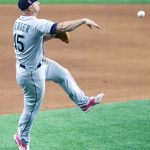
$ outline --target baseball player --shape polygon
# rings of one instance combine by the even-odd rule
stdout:
[[[48,20],[42,19],[38,19],[37,16],[40,11],[40,3],[36,0],[18,0],[18,6],[22,13],[22,15],[15,21],[13,29],[14,43],[14,48],[16,56],[16,79],[23,92],[24,96],[24,109],[21,115],[18,125],[18,129],[17,134],[14,135],[14,140],[18,146],[19,150],[29,150],[30,134],[33,122],[40,108],[43,98],[45,91],[45,81],[48,80],[53,81],[59,84],[64,90],[75,104],[80,107],[82,111],[86,112],[95,105],[100,103],[100,102],[104,96],[103,92],[97,95],[98,96],[92,97],[86,96],[82,90],[81,90],[72,76],[68,70],[56,62],[50,59],[45,57],[43,51],[43,43],[48,40],[58,38],[64,42],[69,43],[69,39],[68,32],[70,32],[82,25],[85,24],[91,28],[93,27],[100,28],[95,22],[87,18],[80,19],[71,21],[66,21],[59,23]]]

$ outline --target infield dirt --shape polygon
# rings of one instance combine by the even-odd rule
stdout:
[[[65,20],[72,20],[86,17],[96,21],[102,28],[101,30],[94,29],[90,29],[84,25],[70,33],[71,44],[65,44],[58,40],[52,40],[45,43],[45,55],[50,58],[56,61],[68,69],[75,78],[78,84],[84,91],[89,96],[98,94],[100,92],[104,92],[106,96],[103,103],[118,101],[123,101],[139,99],[146,99],[150,97],[150,9],[150,5],[41,5],[41,12],[38,18],[43,18],[58,22],[61,22]],[[0,101],[0,114],[17,113],[22,111],[23,107],[23,96],[22,92],[17,84],[15,77],[15,57],[13,47],[13,37],[12,30],[15,19],[21,15],[16,5],[0,5],[1,31],[0,37],[1,41],[0,48]],[[51,82],[47,82],[46,87],[46,91],[43,104],[41,109],[49,109],[71,107],[76,106],[68,97],[64,91],[55,83]],[[146,12],[146,16],[142,19],[136,18],[136,12],[141,9]]]

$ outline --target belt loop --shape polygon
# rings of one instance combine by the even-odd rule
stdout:
[[[27,69],[26,68],[24,65],[20,64],[20,68],[21,66],[23,69]]]
[[[41,63],[40,62],[37,66],[37,69],[41,67]]]

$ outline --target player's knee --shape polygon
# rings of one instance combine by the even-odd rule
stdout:
[[[71,74],[69,70],[67,69],[65,69],[64,77],[63,75],[64,80],[68,80],[71,76]]]

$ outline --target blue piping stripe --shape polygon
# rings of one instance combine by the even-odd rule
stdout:
[[[31,114],[27,123],[26,124],[26,125],[22,131],[21,137],[23,133],[30,121],[34,110],[36,105],[37,99],[37,91],[33,77],[32,72],[31,71],[31,77],[35,88],[36,94],[36,96],[35,103],[31,112]]]

